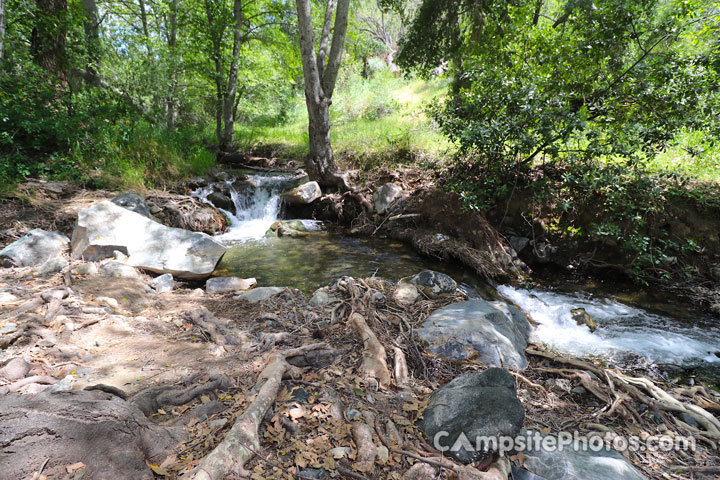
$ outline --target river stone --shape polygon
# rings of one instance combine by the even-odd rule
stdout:
[[[147,284],[158,293],[169,292],[174,289],[174,280],[172,274],[164,274],[155,278]]]
[[[530,244],[531,240],[527,237],[515,236],[510,236],[508,241],[513,249],[518,253],[522,251]]]
[[[90,276],[94,275],[98,273],[98,267],[96,263],[92,262],[88,262],[80,265],[76,267],[71,272],[76,275],[86,275]]]
[[[148,206],[145,202],[144,198],[139,195],[132,193],[125,193],[114,197],[111,201],[115,204],[134,212],[149,218],[150,216],[150,211]]]
[[[373,194],[373,201],[377,214],[385,214],[391,205],[402,193],[402,188],[391,183],[386,183],[375,191]]]
[[[299,220],[283,221],[278,220],[272,224],[265,234],[265,236],[272,236],[297,238],[307,236],[307,228],[303,222]]]
[[[484,371],[467,373],[459,376],[432,394],[419,425],[434,447],[437,439],[439,445],[451,448],[445,453],[464,463],[469,463],[482,460],[491,452],[482,450],[474,451],[477,437],[494,436],[516,436],[521,430],[525,416],[524,408],[517,397],[514,377],[506,370],[499,368],[490,368]],[[459,439],[463,444],[466,438],[474,449],[467,450],[464,445],[458,444],[456,448],[452,448]]]
[[[132,266],[119,261],[109,261],[100,266],[99,272],[102,276],[118,278],[140,278],[139,272]]]
[[[311,203],[322,195],[321,189],[318,183],[314,181],[311,181],[289,190],[283,193],[281,197],[284,202],[291,205],[305,205]]]
[[[286,290],[286,287],[258,287],[246,292],[241,293],[233,298],[237,300],[244,300],[250,303],[256,303],[267,299]]]
[[[213,174],[213,178],[217,181],[221,182],[225,182],[229,180],[231,178],[229,173],[224,171],[219,171]]]
[[[434,311],[420,328],[415,330],[415,334],[422,342],[427,344],[433,353],[450,359],[463,360],[476,356],[478,360],[490,365],[514,369],[524,369],[527,365],[525,354],[531,326],[524,314],[516,308],[500,301],[491,302],[480,299],[476,299],[450,305]]]
[[[215,207],[235,213],[235,207],[233,202],[231,198],[224,194],[220,192],[212,192],[207,196],[207,200],[211,202]]]
[[[585,325],[588,327],[591,332],[595,332],[597,326],[597,322],[588,314],[584,308],[575,308],[571,310],[571,314],[572,318],[578,326]]]
[[[405,305],[410,305],[416,302],[419,296],[419,292],[416,286],[408,282],[400,281],[397,285],[393,293],[392,297],[394,301],[400,304]]]
[[[248,290],[254,287],[257,283],[256,278],[251,278],[245,279],[237,277],[214,277],[206,280],[206,292],[212,294],[224,293],[241,290]]]
[[[206,234],[168,227],[109,202],[105,201],[80,211],[72,239],[72,257],[79,258],[95,257],[102,255],[109,258],[116,249],[128,254],[127,264],[157,273],[170,273],[179,278],[198,279],[209,276],[227,249]]]
[[[23,359],[19,357],[16,357],[6,361],[0,370],[0,377],[4,378],[11,381],[22,379],[27,375],[31,368],[31,365]]]
[[[562,450],[556,449],[548,451],[543,448],[523,451],[524,457],[524,468],[533,473],[547,479],[580,480],[647,480],[643,475],[616,451],[603,449],[598,452],[594,452],[589,448],[585,451],[577,450],[566,445]],[[521,436],[534,435],[533,431],[522,431]],[[549,436],[538,432],[541,438]]]
[[[66,250],[70,241],[66,236],[58,232],[50,232],[40,229],[33,229],[24,236],[0,250],[0,266],[5,267],[22,267],[39,265],[54,257],[58,256]]]
[[[34,270],[36,274],[41,275],[47,275],[59,272],[63,270],[68,263],[66,259],[62,257],[58,257],[54,258],[51,258],[38,267]]]
[[[454,294],[457,290],[457,283],[448,275],[438,272],[430,270],[424,270],[419,273],[410,279],[408,281],[416,286],[421,291],[431,298],[435,298],[447,295]]]
[[[321,288],[315,291],[310,299],[309,304],[313,306],[319,306],[324,305],[328,303],[333,300],[333,297],[329,295],[325,289]]]

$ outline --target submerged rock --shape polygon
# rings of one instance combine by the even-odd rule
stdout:
[[[575,449],[570,446],[562,449],[545,450],[541,448],[524,451],[524,468],[533,473],[547,479],[580,480],[647,480],[643,475],[616,451],[603,449],[595,453],[589,448],[585,451]],[[538,432],[524,431],[521,436],[538,435],[541,440],[549,436]]]
[[[430,270],[424,270],[408,280],[427,296],[433,298],[454,294],[457,290],[457,283],[448,275],[438,272]]]
[[[39,265],[54,257],[58,256],[66,250],[70,241],[66,236],[58,232],[50,232],[40,229],[34,229],[21,238],[0,250],[0,266],[5,267],[22,267]]]
[[[428,318],[421,328],[415,330],[415,334],[434,353],[447,358],[462,360],[475,357],[486,364],[514,369],[524,369],[527,365],[525,353],[530,332],[530,325],[524,314],[516,308],[499,301],[491,302],[480,299],[475,299],[450,305],[434,311]]]
[[[586,312],[584,308],[575,308],[571,310],[572,319],[576,322],[577,325],[585,325],[589,328],[591,332],[595,332],[597,326],[597,322]]]
[[[256,278],[251,278],[245,279],[237,277],[214,277],[207,280],[206,285],[206,292],[213,294],[223,293],[241,290],[248,290],[254,287],[257,283]]]
[[[322,195],[321,189],[318,183],[314,181],[312,181],[291,189],[283,193],[281,197],[284,202],[291,205],[305,205],[311,203]]]
[[[307,228],[303,222],[299,220],[285,221],[278,221],[280,220],[274,222],[264,235],[268,236],[272,236],[297,238],[306,236],[308,231]]]
[[[402,188],[391,183],[386,183],[375,191],[373,194],[373,201],[376,212],[381,215],[386,213],[392,204],[402,193]]]
[[[95,259],[111,257],[116,249],[128,255],[127,264],[157,273],[170,273],[177,277],[195,279],[208,277],[226,251],[224,247],[206,234],[167,227],[140,215],[118,206],[107,200],[79,212],[76,226],[72,238],[72,256],[76,258]]]
[[[492,453],[488,448],[481,445],[480,451],[475,451],[477,437],[496,436],[516,436],[521,430],[525,416],[525,411],[517,396],[514,377],[502,368],[490,368],[482,372],[467,373],[459,376],[432,394],[428,405],[419,424],[432,446],[450,447],[446,454],[464,463],[469,463],[482,460]],[[465,438],[473,448],[466,450]],[[460,441],[457,449],[450,448]]]
[[[144,216],[150,218],[150,210],[144,199],[139,195],[132,193],[125,193],[115,197],[111,201],[117,205]]]

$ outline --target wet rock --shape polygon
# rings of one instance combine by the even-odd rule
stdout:
[[[506,435],[515,436],[521,431],[526,412],[517,397],[514,377],[505,370],[498,368],[490,368],[482,372],[467,373],[459,376],[432,394],[428,405],[419,424],[432,445],[451,447],[460,439],[459,448],[444,453],[464,463],[482,460],[492,452],[482,450],[481,444],[481,451],[474,451],[477,437]],[[469,441],[474,449],[466,450],[461,434]]]
[[[585,325],[589,328],[591,332],[595,332],[597,325],[596,321],[586,312],[584,308],[576,308],[571,310],[571,314],[572,318],[576,323],[578,325]]]
[[[306,205],[321,197],[322,193],[321,189],[318,183],[313,181],[298,186],[287,191],[282,194],[281,197],[284,202],[291,205]]]
[[[155,278],[147,284],[158,293],[169,292],[174,289],[174,280],[172,274],[164,274]]]
[[[530,243],[532,241],[526,237],[514,236],[510,236],[508,240],[512,248],[518,253],[522,252]]]
[[[400,281],[396,287],[394,291],[392,296],[394,301],[400,304],[405,305],[410,305],[416,302],[419,296],[419,292],[416,286],[408,282],[404,281]]]
[[[424,270],[419,273],[407,281],[414,285],[422,292],[430,298],[435,298],[447,295],[454,294],[457,290],[457,283],[448,275],[438,272],[430,270]]]
[[[100,275],[108,277],[123,278],[140,278],[140,273],[134,267],[118,261],[111,261],[101,264],[99,271]]]
[[[214,294],[224,293],[242,290],[248,290],[254,287],[257,283],[256,278],[251,278],[245,279],[237,277],[215,277],[207,280],[205,289],[207,293]]]
[[[376,212],[381,215],[386,213],[393,202],[401,196],[402,192],[402,188],[391,183],[386,183],[375,191],[373,194],[373,201]]]
[[[524,314],[515,307],[499,301],[490,302],[480,299],[476,299],[450,305],[437,310],[431,314],[421,328],[415,330],[416,337],[427,345],[432,352],[447,358],[462,360],[474,357],[485,364],[515,369],[524,369],[527,365],[525,354],[531,326]]]
[[[117,205],[139,214],[149,218],[150,216],[150,210],[143,197],[133,193],[124,193],[113,198],[111,201]]]
[[[16,357],[5,362],[0,369],[0,377],[4,378],[11,381],[22,379],[27,375],[31,368],[31,365],[22,358]]]
[[[107,200],[79,212],[78,219],[72,238],[72,257],[77,258],[95,257],[99,252],[109,257],[115,249],[128,253],[128,264],[157,273],[172,273],[175,277],[194,279],[205,278],[209,276],[227,249],[207,235],[164,226],[147,218],[118,206]]]
[[[66,250],[70,241],[66,236],[58,232],[50,232],[40,229],[34,229],[21,238],[0,250],[0,266],[5,267],[20,267],[33,266],[41,264],[52,258],[56,257]]]
[[[201,188],[207,186],[209,182],[206,178],[200,177],[193,177],[188,180],[187,180],[186,184],[189,188],[194,189]]]
[[[512,474],[510,478],[513,480],[548,480],[544,478],[534,474],[516,465],[512,465],[511,470]]]
[[[228,211],[235,213],[235,206],[231,198],[223,193],[219,192],[212,192],[207,196],[207,200],[211,202],[215,207]]]
[[[48,275],[62,271],[68,263],[66,259],[62,257],[56,257],[48,260],[41,265],[36,269],[35,268],[35,273],[39,275]]]
[[[213,174],[213,178],[217,181],[221,182],[225,182],[229,180],[231,177],[229,173],[224,171],[218,171]]]
[[[524,451],[524,468],[533,473],[547,479],[580,480],[645,480],[647,479],[616,451],[603,449],[598,452],[577,450],[565,447],[561,450],[555,449],[548,451],[541,448]],[[528,434],[537,435],[542,439],[549,435],[531,431],[521,433],[524,437]],[[544,445],[547,440],[540,440]]]
[[[258,287],[246,292],[241,293],[233,298],[237,300],[244,300],[250,303],[256,303],[267,299],[286,290],[286,287]]]
[[[558,247],[545,243],[539,243],[534,245],[533,250],[533,257],[535,261],[541,264],[547,264],[552,262],[555,255],[558,251]]]
[[[265,235],[270,236],[286,237],[297,238],[307,236],[307,228],[303,222],[298,220],[294,220],[292,221],[275,221],[268,230]]]

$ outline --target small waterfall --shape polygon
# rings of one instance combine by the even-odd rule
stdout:
[[[598,355],[621,359],[629,354],[635,354],[651,362],[681,364],[702,361],[713,363],[720,362],[715,352],[720,351],[720,333],[714,328],[702,328],[696,324],[690,325],[682,321],[651,313],[639,308],[631,307],[611,298],[596,297],[583,292],[568,294],[536,289],[527,290],[510,286],[500,286],[497,292],[517,305],[538,324],[533,333],[534,340],[551,346],[563,352],[578,355]],[[582,308],[599,323],[597,330],[592,334],[587,326],[576,324],[570,311],[575,308]]]

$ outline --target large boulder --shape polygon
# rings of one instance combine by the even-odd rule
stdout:
[[[454,294],[457,290],[457,283],[448,275],[438,272],[430,270],[424,270],[411,278],[405,280],[414,285],[428,297],[433,298]]]
[[[314,181],[312,181],[298,186],[287,191],[282,194],[281,197],[284,202],[291,205],[306,205],[321,197],[322,193],[321,189],[318,183]]]
[[[541,448],[523,451],[524,457],[523,468],[545,479],[582,480],[647,480],[644,476],[616,451],[603,448],[596,452],[590,448],[584,449],[577,449],[566,446],[561,450],[557,448],[549,450]],[[541,446],[546,443],[545,437],[550,436],[538,432],[528,431],[522,431],[521,436],[525,437],[537,435],[540,440],[537,442],[533,441],[534,446]]]
[[[64,252],[68,248],[69,239],[64,235],[58,232],[50,232],[40,229],[34,229],[21,238],[0,250],[0,266],[5,267],[22,267],[38,265],[44,263],[48,260],[57,256]]]
[[[124,193],[113,198],[111,201],[117,205],[144,216],[150,218],[150,210],[143,197],[137,194],[131,193]]]
[[[375,191],[373,194],[373,201],[376,212],[381,215],[386,213],[392,204],[402,193],[402,188],[391,183],[386,183]]]
[[[432,394],[428,405],[419,424],[433,446],[449,449],[445,453],[464,463],[469,463],[482,460],[492,452],[490,446],[477,441],[478,437],[505,436],[514,437],[521,431],[525,416],[524,408],[517,397],[514,377],[504,369],[490,368],[482,372],[467,373],[459,376]]]
[[[178,278],[199,279],[208,277],[227,249],[206,234],[167,227],[106,200],[79,212],[71,243],[73,257],[92,261],[113,256],[116,249],[128,255],[126,264],[157,273],[170,273]]]
[[[450,305],[434,311],[420,328],[415,330],[415,334],[433,353],[448,358],[462,360],[474,357],[478,360],[490,365],[514,369],[524,369],[527,365],[525,353],[530,332],[530,325],[524,314],[516,308],[499,301],[490,302],[480,299],[476,299]]]

